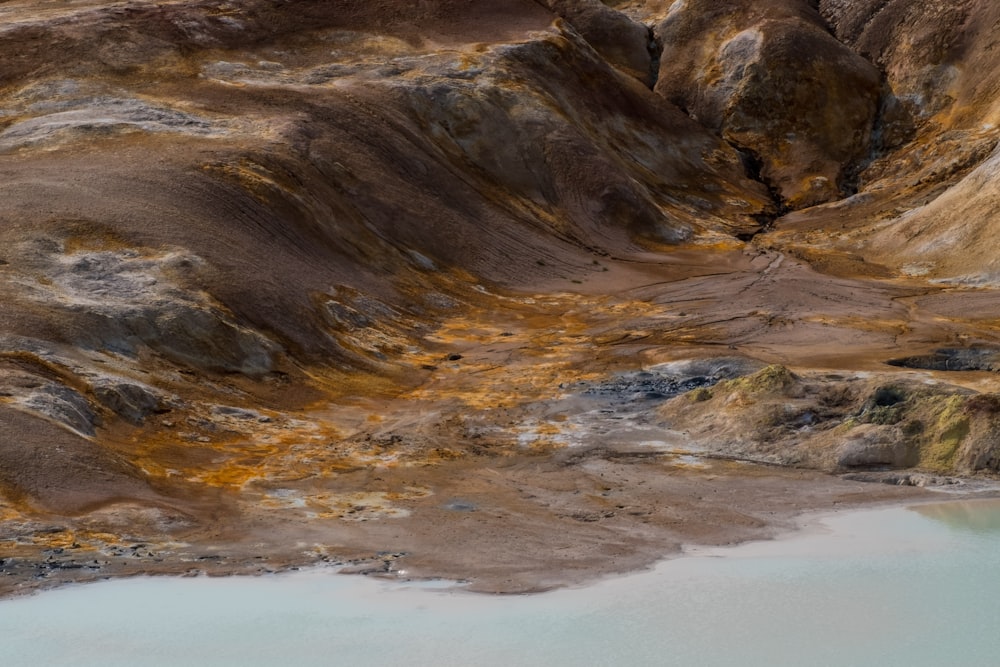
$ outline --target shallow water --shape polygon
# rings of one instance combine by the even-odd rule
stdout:
[[[0,666],[72,664],[77,666],[240,665],[495,665],[872,666],[991,665],[1000,663],[1000,501],[977,501],[842,513],[788,539],[699,552],[662,563],[651,571],[605,580],[588,587],[531,596],[483,597],[436,585],[406,586],[318,570],[265,578],[133,579],[67,588],[0,603]]]

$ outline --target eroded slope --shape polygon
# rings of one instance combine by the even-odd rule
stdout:
[[[0,2],[0,291],[0,565],[0,592],[30,583],[142,571],[261,571],[305,562],[352,559],[360,569],[473,578],[483,590],[526,590],[641,566],[684,541],[723,542],[767,534],[801,508],[907,493],[787,468],[870,474],[891,467],[965,475],[996,471],[995,330],[998,294],[990,287],[994,128],[988,4],[969,2],[923,10],[917,3],[688,2],[205,2]],[[466,548],[442,553],[464,535]]]

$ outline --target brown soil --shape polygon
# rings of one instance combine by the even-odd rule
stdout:
[[[1000,270],[994,250],[997,188],[995,3],[971,0],[924,9],[919,3],[791,0],[704,2],[560,0],[218,2],[210,0],[104,2],[8,0],[0,9],[0,596],[66,582],[137,573],[254,573],[329,561],[381,575],[457,578],[484,592],[540,590],[646,566],[688,543],[723,544],[775,535],[803,511],[924,497],[912,484],[978,483],[1000,473]]]
[[[59,584],[141,574],[258,574],[324,563],[342,564],[350,572],[397,578],[446,578],[466,582],[469,590],[498,593],[528,592],[588,582],[599,576],[644,568],[690,544],[725,545],[753,539],[766,539],[794,528],[796,515],[808,510],[849,508],[881,502],[898,502],[926,498],[931,493],[922,489],[845,481],[819,473],[710,461],[693,468],[673,455],[603,448],[588,448],[551,456],[476,457],[431,468],[375,468],[340,474],[317,495],[328,504],[337,494],[345,512],[342,518],[316,518],[313,502],[300,510],[245,506],[235,522],[231,517],[170,538],[124,539],[112,546],[91,532],[40,522],[33,527],[33,544],[6,548],[0,595],[18,594]],[[139,513],[126,506],[106,508],[103,520],[117,517],[133,531],[148,529]],[[383,503],[409,515],[389,518],[371,504]]]

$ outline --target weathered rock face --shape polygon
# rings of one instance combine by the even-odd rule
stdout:
[[[894,0],[883,2],[872,0],[849,2],[842,0],[824,0],[819,3],[820,12],[829,22],[838,38],[884,71],[892,91],[902,102],[909,114],[921,119],[930,118],[956,101],[962,87],[960,79],[967,77],[978,79],[995,76],[990,70],[964,73],[961,65],[976,34],[990,31],[986,4],[973,1],[917,3]]]
[[[656,91],[686,110],[700,122],[719,131],[726,140],[749,153],[758,164],[761,177],[772,185],[789,208],[801,208],[840,198],[850,187],[851,172],[869,153],[881,87],[880,74],[872,64],[851,51],[828,33],[819,14],[805,0],[787,0],[765,4],[735,0],[720,3],[707,0],[679,1],[656,29],[663,48]]]
[[[972,0],[952,3],[852,2],[829,0],[818,5],[839,39],[885,72],[886,88],[876,134],[875,158],[858,174],[859,196],[838,204],[791,215],[776,226],[780,230],[771,241],[782,247],[801,249],[805,243],[864,258],[869,267],[883,267],[910,277],[934,280],[944,284],[996,285],[999,268],[989,240],[997,236],[996,129],[1000,116],[996,92],[1000,87],[1000,75],[992,52],[1000,9],[995,3]]]
[[[793,465],[825,469],[835,472],[919,468],[939,473],[1000,472],[996,442],[1000,433],[1000,401],[995,394],[979,394],[949,385],[932,386],[898,375],[873,381],[863,376],[796,375],[779,366],[771,366],[746,377],[728,381],[675,398],[660,409],[676,428],[686,428],[701,447],[716,454],[782,465]]]
[[[613,9],[599,0],[542,0],[542,4],[567,21],[577,31],[611,64],[648,86],[655,84],[656,73],[653,69],[654,62],[653,55],[657,50],[650,28]]]
[[[996,222],[1000,213],[1000,154],[995,150],[987,159],[958,182],[924,205],[909,210],[885,227],[870,234],[866,246],[877,261],[890,262],[902,268],[903,272],[913,275],[930,276],[954,284],[983,285],[1000,283],[1000,258],[996,251],[995,240],[1000,232]]]

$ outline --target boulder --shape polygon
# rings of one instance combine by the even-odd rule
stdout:
[[[124,419],[134,424],[141,424],[149,415],[164,411],[167,407],[164,398],[157,392],[149,387],[138,383],[112,378],[103,378],[94,384],[93,389],[94,395],[100,403]]]
[[[717,132],[746,155],[749,169],[758,173],[784,205],[794,210],[837,199],[849,192],[852,169],[868,155],[881,95],[881,78],[877,68],[830,35],[817,11],[802,0],[785,0],[765,9],[747,0],[689,0],[680,4],[656,27],[663,49],[656,91]]]

